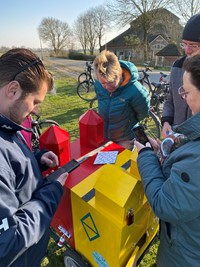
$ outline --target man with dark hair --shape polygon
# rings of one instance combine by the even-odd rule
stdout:
[[[4,54],[0,58],[0,193],[0,266],[5,267],[39,267],[41,260],[44,256],[47,248],[49,237],[49,226],[63,193],[63,186],[67,177],[67,173],[62,174],[56,181],[50,183],[43,179],[40,168],[58,166],[58,158],[52,151],[41,151],[34,155],[26,145],[20,133],[21,130],[26,130],[20,125],[43,100],[47,92],[52,89],[53,82],[52,75],[47,71],[39,58],[29,50],[25,49],[13,49]]]
[[[177,60],[173,65],[171,70],[170,79],[170,88],[167,100],[164,105],[163,112],[161,120],[163,127],[162,132],[162,136],[165,137],[172,131],[171,128],[172,125],[176,125],[181,123],[191,116],[191,111],[186,102],[182,101],[181,97],[178,93],[178,88],[182,86],[183,82],[183,64],[186,58],[193,56],[200,53],[200,14],[196,14],[189,19],[185,26],[182,34],[182,38],[183,42],[179,45],[185,50],[185,56]]]

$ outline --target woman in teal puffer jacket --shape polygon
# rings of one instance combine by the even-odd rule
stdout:
[[[160,244],[157,257],[157,267],[200,267],[200,55],[191,57],[187,58],[184,64],[183,86],[179,88],[178,92],[187,103],[192,112],[192,116],[184,122],[173,128],[174,131],[181,134],[173,140],[174,134],[163,141],[160,150],[165,157],[160,163],[155,152],[149,147],[149,143],[145,146],[135,141],[139,153],[138,160],[138,165],[147,198],[156,215],[160,218]],[[171,150],[167,149],[163,144],[170,140],[175,141],[171,143]],[[154,140],[150,140],[155,150],[158,143]]]
[[[104,136],[107,140],[111,140],[129,149],[134,144],[132,140],[134,136],[132,130],[132,128],[138,124],[138,122],[145,118],[148,114],[150,106],[150,100],[148,91],[138,81],[138,71],[136,67],[133,63],[125,61],[118,61],[117,55],[104,49],[96,58],[94,62],[94,67],[97,79],[95,82],[95,88],[98,100],[98,106],[99,114],[104,118]]]

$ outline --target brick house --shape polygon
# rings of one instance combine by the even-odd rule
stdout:
[[[178,43],[180,42],[181,34],[183,27],[180,25],[178,17],[166,9],[161,8],[156,11],[156,18],[153,22],[151,29],[147,37],[148,43],[148,60],[151,61],[151,64],[155,64],[157,59],[156,56],[157,53],[169,44],[173,42]],[[138,62],[142,61],[144,57],[142,48],[143,36],[144,35],[139,22],[139,17],[133,21],[128,29],[116,37],[111,40],[103,46],[102,45],[101,50],[106,49],[114,52],[120,59],[133,60],[134,62]],[[141,44],[139,47],[134,47],[134,45],[127,44],[125,40],[129,36],[135,36],[140,40]]]

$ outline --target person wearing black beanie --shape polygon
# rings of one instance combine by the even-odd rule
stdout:
[[[200,53],[200,12],[190,18],[187,22],[183,30],[182,35],[182,43],[179,45],[185,50],[185,56],[177,60],[173,65],[171,69],[170,78],[170,86],[168,96],[163,108],[163,111],[161,121],[163,127],[162,130],[162,137],[165,137],[172,132],[172,126],[180,124],[190,117],[192,116],[191,111],[186,102],[182,100],[181,96],[178,93],[178,88],[182,86],[183,82],[183,64],[186,58],[193,56]]]
[[[188,21],[185,26],[182,35],[182,39],[194,42],[200,42],[200,14],[195,14],[197,15],[192,16]]]

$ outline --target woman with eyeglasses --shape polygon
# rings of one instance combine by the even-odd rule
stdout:
[[[147,198],[154,212],[160,219],[160,243],[157,256],[157,267],[200,267],[200,54],[186,59],[184,63],[183,86],[178,90],[183,102],[187,104],[191,110],[192,116],[180,124],[171,128],[175,133],[179,133],[180,138],[174,138],[174,142],[168,142],[162,143],[162,149],[166,150],[164,161],[160,162],[157,155],[160,142],[150,139],[151,144],[154,148],[154,152],[149,143],[145,146],[136,141],[134,142],[139,153],[137,161],[139,170]],[[174,133],[172,137],[177,137]]]
[[[181,123],[191,116],[191,111],[186,102],[183,102],[178,92],[178,88],[182,85],[183,81],[183,64],[186,58],[193,56],[200,53],[200,14],[196,14],[189,19],[185,26],[183,30],[182,37],[182,42],[180,45],[182,49],[184,49],[185,54],[186,55],[176,61],[175,62],[172,67],[170,77],[170,86],[168,96],[163,108],[163,112],[161,121],[163,126],[162,131],[162,137],[166,137],[169,132],[171,132],[171,126],[176,125]]]
[[[143,119],[147,116],[150,108],[150,100],[148,91],[141,84],[138,80],[139,76],[137,68],[133,63],[121,60],[118,60],[117,56],[112,51],[104,50],[94,59],[94,67],[97,80],[95,82],[95,89],[98,100],[98,109],[100,114],[104,120],[104,137],[119,144],[128,149],[132,149],[134,135],[132,129]]]

